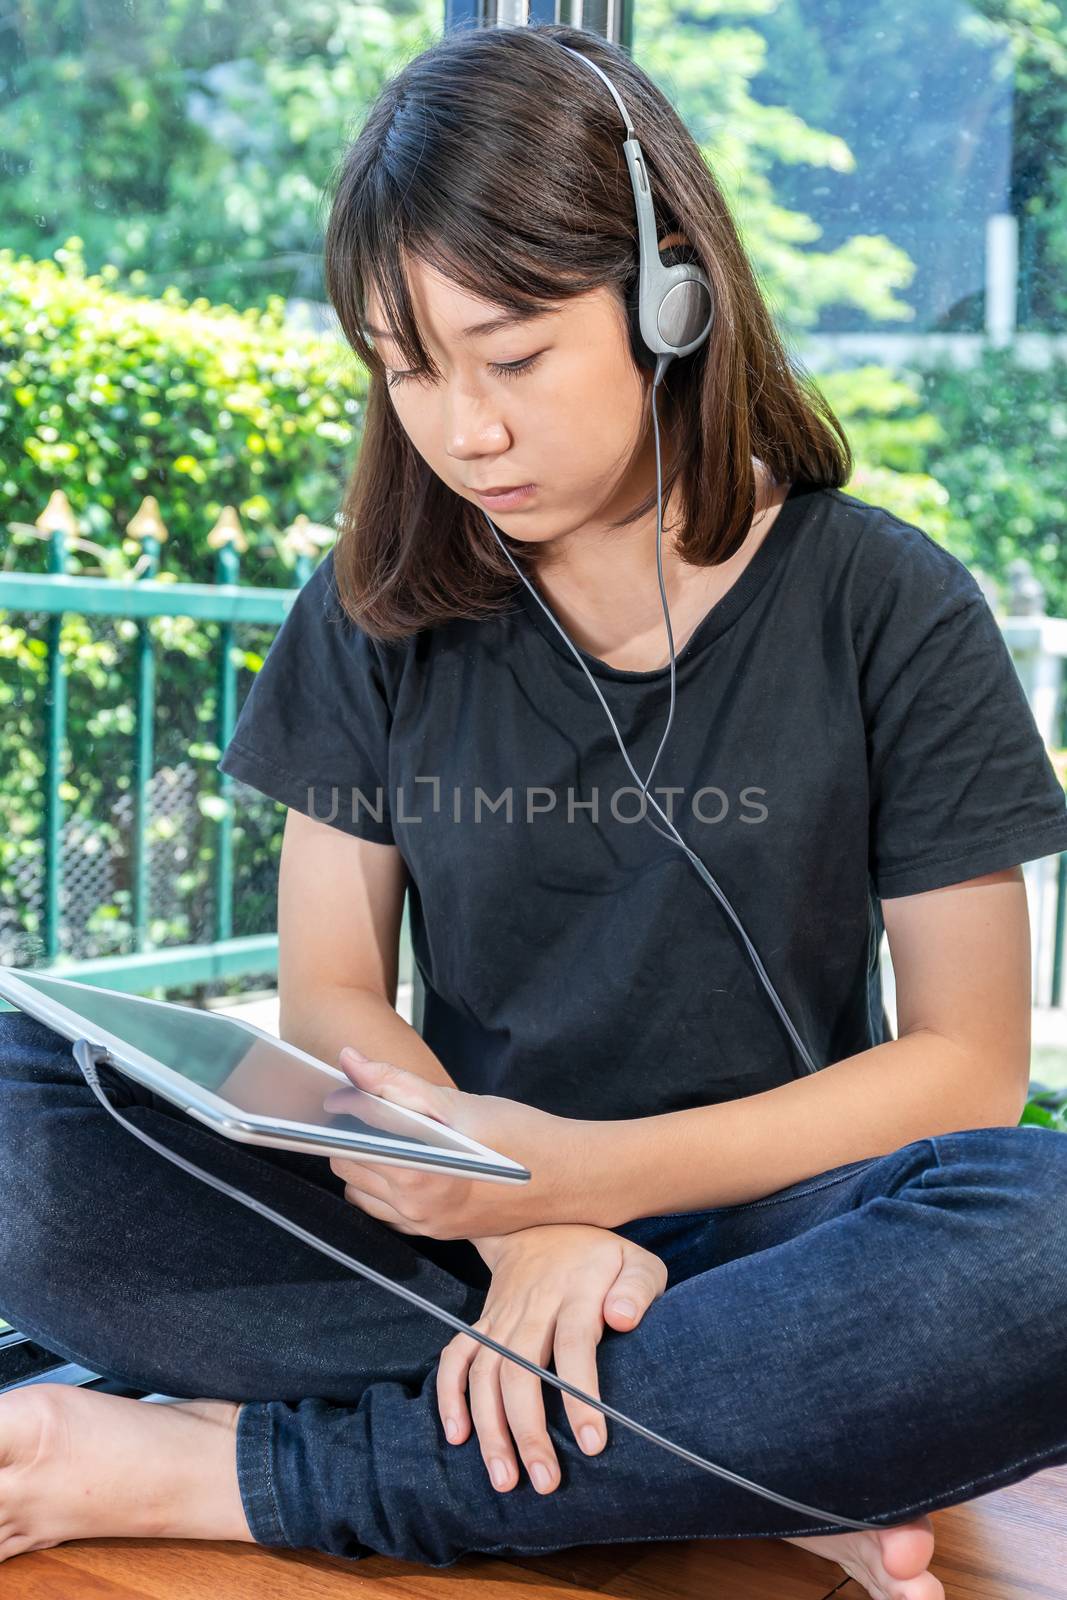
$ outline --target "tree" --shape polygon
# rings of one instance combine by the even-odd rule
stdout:
[[[46,258],[73,234],[83,240],[87,272],[115,265],[121,289],[139,269],[138,286],[160,294],[168,285],[238,307],[264,304],[271,293],[322,299],[319,254],[323,201],[338,157],[387,77],[440,34],[442,0],[402,0],[387,7],[350,0],[289,0],[208,14],[199,0],[170,0],[163,6],[127,0],[53,0],[47,8],[24,1],[11,26],[0,35],[3,242],[17,253]],[[831,250],[812,249],[820,231],[811,218],[776,201],[769,175],[775,162],[792,161],[847,171],[853,158],[841,139],[813,128],[784,107],[760,105],[749,84],[764,62],[765,45],[745,20],[765,9],[769,0],[742,0],[728,7],[702,0],[675,16],[666,0],[648,0],[638,15],[633,55],[664,87],[706,151],[736,208],[750,250],[778,316],[797,329],[809,327],[825,305],[845,301],[879,317],[908,314],[895,292],[910,280],[907,256],[887,239],[858,234]]]

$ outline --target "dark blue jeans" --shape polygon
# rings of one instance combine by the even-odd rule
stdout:
[[[559,1488],[542,1497],[525,1476],[506,1494],[492,1489],[474,1431],[459,1447],[446,1442],[437,1407],[434,1372],[451,1328],[346,1269],[152,1152],[98,1105],[63,1038],[20,1013],[0,1013],[0,1311],[55,1352],[147,1391],[240,1400],[236,1444],[240,1491],[253,1539],[265,1545],[311,1548],[354,1559],[373,1553],[443,1567],[470,1552],[527,1554],[603,1542],[840,1533],[833,1523],[811,1521],[696,1467],[608,1419],[608,1445],[591,1459],[575,1444],[558,1389],[542,1384],[548,1428],[562,1470]],[[669,1267],[668,1287],[632,1333],[604,1332],[596,1357],[602,1399],[668,1438],[782,1494],[857,1519],[893,1524],[1018,1481],[1067,1459],[1067,1135],[1005,1126],[938,1136],[825,1172],[752,1203],[636,1220],[618,1231],[656,1252]],[[348,1204],[325,1158],[240,1147],[104,1067],[100,1078],[112,1103],[152,1136],[470,1323],[480,1316],[489,1275],[472,1244],[402,1236]]]

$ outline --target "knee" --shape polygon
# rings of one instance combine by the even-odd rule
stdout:
[[[35,1078],[54,1068],[58,1059],[69,1058],[76,1071],[77,1067],[71,1054],[71,1042],[55,1030],[25,1012],[14,1010],[0,1013],[0,1080],[13,1079],[22,1080]]]
[[[58,1123],[48,1112],[69,1107],[74,1089],[67,1075],[82,1077],[67,1039],[24,1012],[0,1012],[0,1218],[0,1295],[19,1277],[28,1256],[33,1260],[54,1229],[56,1197],[64,1185],[64,1169],[70,1170],[68,1141],[64,1135],[57,1139]]]
[[[1053,1128],[1027,1125],[1003,1130],[1016,1161],[1015,1170],[1020,1188],[1032,1207],[1031,1223],[1035,1234],[1047,1248],[1055,1250],[1061,1262],[1067,1261],[1067,1133]]]
[[[976,1130],[979,1135],[985,1134],[988,1142],[988,1163],[993,1172],[999,1175],[1001,1185],[1011,1188],[1018,1194],[1031,1197],[1039,1203],[1062,1201],[1067,1191],[1067,1135],[1056,1129],[1034,1125],[1022,1125]]]
[[[975,1271],[1006,1275],[1014,1280],[1025,1301],[1036,1302],[1045,1293],[1054,1297],[1056,1316],[1067,1317],[1067,1134],[1044,1126],[1002,1126],[940,1135],[932,1141],[939,1159],[939,1170],[927,1173],[923,1186],[928,1200],[944,1209],[946,1225],[953,1220],[971,1225],[971,1247],[986,1260],[983,1268],[975,1260]]]
[[[938,1156],[942,1181],[965,1196],[981,1194],[993,1209],[1004,1207],[1006,1213],[1031,1209],[1050,1226],[1060,1228],[1067,1216],[1067,1134],[1054,1129],[1031,1125],[1003,1126],[972,1129],[935,1137],[931,1142]]]

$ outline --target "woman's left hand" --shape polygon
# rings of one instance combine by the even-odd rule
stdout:
[[[599,1157],[608,1124],[557,1116],[508,1098],[471,1093],[431,1082],[394,1064],[369,1059],[353,1046],[343,1048],[337,1062],[356,1087],[428,1116],[526,1166],[533,1175],[528,1182],[512,1184],[441,1174],[358,1158],[330,1158],[330,1169],[346,1182],[345,1197],[350,1203],[402,1233],[441,1239],[473,1239],[555,1222],[599,1224],[598,1175],[606,1170]],[[343,1087],[326,1096],[324,1109],[349,1113],[373,1124],[372,1107]]]

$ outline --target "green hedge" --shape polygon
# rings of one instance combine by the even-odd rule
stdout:
[[[294,581],[282,531],[302,512],[314,522],[329,522],[337,507],[343,478],[357,446],[365,403],[365,376],[343,342],[283,327],[284,300],[272,298],[262,310],[238,312],[201,298],[188,302],[170,288],[157,300],[113,291],[114,269],[85,277],[78,241],[72,239],[54,260],[35,261],[0,250],[0,521],[33,523],[55,489],[63,488],[90,538],[135,560],[139,546],[124,538],[126,526],[145,494],[156,496],[169,532],[164,567],[175,578],[212,582],[215,559],[204,538],[224,505],[235,505],[250,540],[244,575],[249,582],[280,586]],[[46,556],[16,539],[20,570],[45,569]]]
[[[241,582],[276,587],[295,585],[295,553],[284,531],[302,513],[329,532],[356,449],[365,405],[365,377],[342,342],[283,327],[283,301],[241,314],[169,291],[158,299],[114,292],[109,271],[86,278],[76,240],[52,260],[37,262],[0,251],[0,518],[10,529],[2,560],[6,570],[47,571],[49,550],[32,526],[56,488],[65,491],[86,540],[70,552],[70,571],[130,577],[142,547],[126,528],[145,495],[155,495],[167,530],[159,576],[214,582],[216,557],[206,538],[223,507],[236,507],[249,545],[241,560]],[[66,617],[62,644],[69,670],[70,771],[62,792],[68,818],[80,819],[96,848],[116,864],[119,888],[100,899],[88,860],[78,862],[87,917],[72,954],[114,955],[129,949],[128,843],[120,810],[130,786],[134,623]],[[163,618],[150,625],[159,647],[156,766],[196,765],[196,817],[157,816],[153,831],[167,888],[149,933],[157,946],[210,938],[215,774],[216,629],[184,618]],[[42,617],[0,612],[0,757],[5,825],[0,831],[0,907],[20,907],[40,856],[45,674]],[[272,926],[280,809],[245,793],[236,831],[235,934],[258,932]],[[242,697],[274,634],[270,627],[240,627]],[[40,930],[37,914],[25,913],[20,924],[31,940]]]

